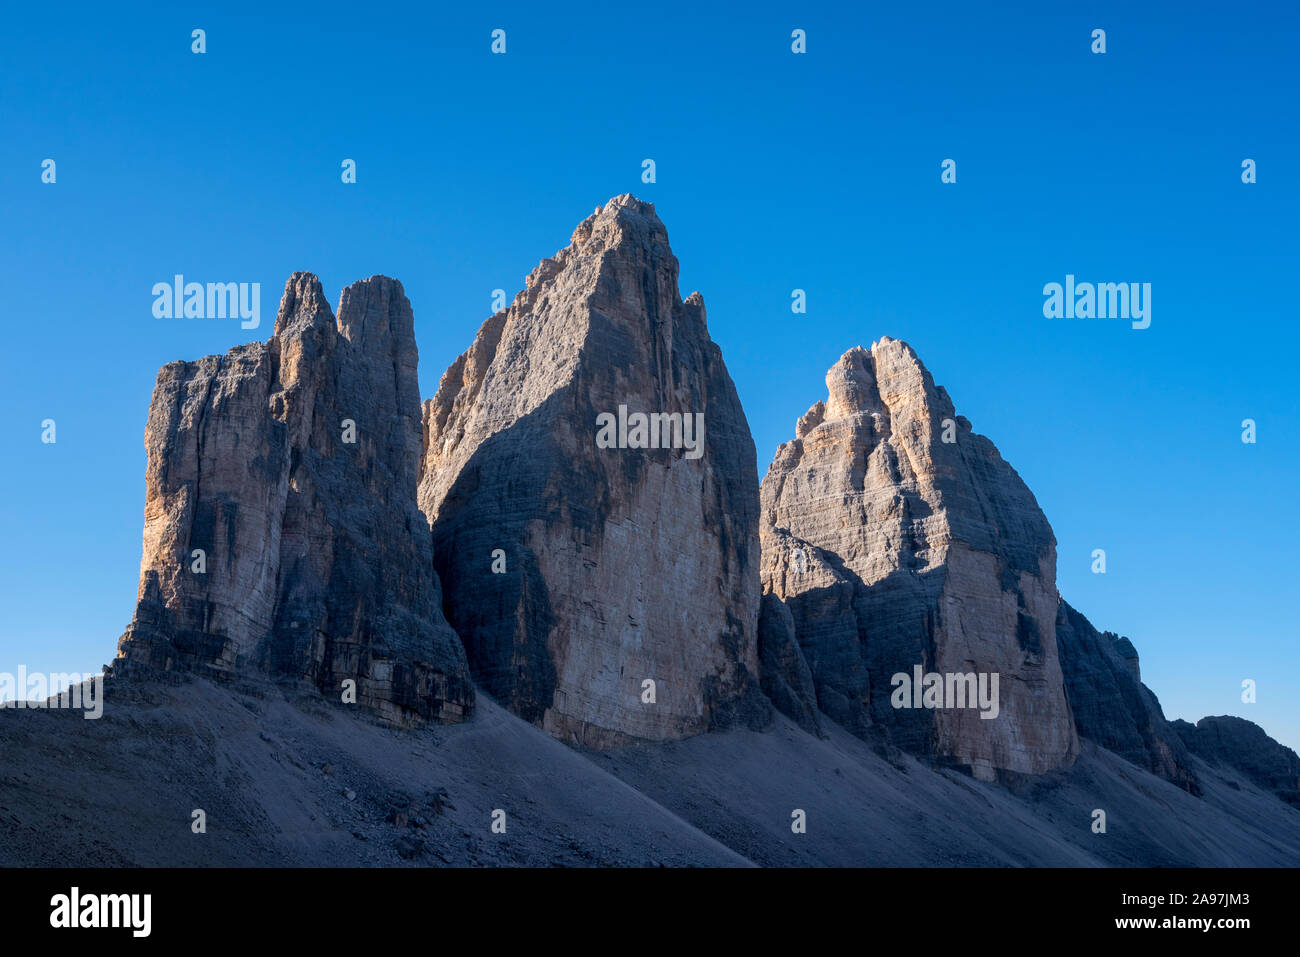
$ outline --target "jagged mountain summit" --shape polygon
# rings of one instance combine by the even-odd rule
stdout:
[[[827,374],[828,399],[816,402],[798,422],[795,439],[780,446],[762,485],[763,585],[766,594],[789,607],[788,617],[773,606],[765,616],[763,644],[787,648],[799,683],[806,666],[821,710],[861,737],[880,724],[902,748],[972,769],[977,777],[991,778],[999,772],[1034,774],[1069,765],[1079,750],[1056,644],[1055,537],[1032,494],[987,438],[974,433],[907,344],[885,337],[868,349],[849,349]],[[997,678],[997,701],[992,707],[928,707],[894,678],[932,674],[979,674]]]
[[[425,446],[418,501],[431,522],[448,618],[465,643],[473,673],[481,686],[519,715],[568,742],[599,748],[635,741],[679,738],[734,723],[765,724],[771,712],[757,685],[756,634],[760,595],[756,457],[748,425],[719,350],[709,337],[702,297],[679,295],[677,262],[653,205],[622,194],[598,209],[575,229],[569,246],[535,268],[509,308],[487,319],[470,349],[446,371],[434,398],[423,405]]]
[[[287,282],[271,339],[191,362],[172,362],[159,371],[144,437],[148,455],[143,555],[137,609],[119,645],[118,672],[143,667],[194,671],[223,678],[259,675],[304,680],[340,701],[346,680],[355,681],[356,703],[400,724],[422,719],[458,720],[473,710],[474,694],[462,645],[444,619],[429,530],[415,502],[421,431],[412,311],[399,282],[378,275],[344,289],[336,320],[314,275],[296,272]]]
[[[981,778],[1040,773],[1072,765],[1082,736],[1192,793],[1201,793],[1188,746],[1164,716],[1156,696],[1142,684],[1137,651],[1126,637],[1099,632],[1056,592],[1054,533],[1029,489],[988,439],[975,433],[907,344],[885,337],[868,349],[852,348],[827,373],[828,396],[798,421],[795,439],[781,446],[762,484],[763,613],[759,624],[764,687],[780,709],[811,731],[819,730],[819,710],[862,738],[880,737],[940,763],[962,765]],[[942,699],[931,709],[898,690],[898,675],[941,676],[999,675],[996,712]],[[1269,781],[1285,780],[1285,762],[1260,745],[1270,763]]]

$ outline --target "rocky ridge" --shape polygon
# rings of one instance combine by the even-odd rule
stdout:
[[[568,246],[535,269],[510,307],[491,317],[420,408],[411,308],[398,281],[377,276],[343,290],[336,321],[314,275],[296,272],[287,285],[271,340],[160,370],[149,415],[145,537],[137,608],[113,670],[159,669],[301,681],[333,697],[352,678],[360,705],[395,723],[460,720],[474,711],[473,679],[515,713],[569,744],[606,749],[770,722],[769,702],[821,739],[837,724],[860,737],[994,780],[1069,768],[1084,737],[1197,795],[1194,755],[1234,769],[1288,801],[1298,788],[1289,751],[1240,718],[1167,723],[1128,639],[1098,631],[1056,593],[1054,535],[1032,494],[988,439],[975,433],[907,344],[888,339],[846,352],[827,374],[827,398],[808,409],[758,489],[752,437],[697,293],[680,298],[677,263],[653,206],[624,194],[579,224]],[[921,672],[998,674],[999,714],[987,720],[974,708],[895,708],[894,675]],[[636,414],[676,416],[638,428]]]
[[[1206,716],[1194,724],[1180,719],[1172,722],[1172,729],[1192,753],[1214,766],[1236,770],[1261,789],[1272,793],[1300,810],[1300,755],[1273,739],[1255,723],[1237,716]]]
[[[1184,742],[1166,720],[1156,696],[1141,682],[1138,653],[1128,639],[1109,632],[1099,633],[1085,617],[1063,600],[1058,611],[1056,634],[1071,707],[1079,734],[1195,794],[1200,789]]]

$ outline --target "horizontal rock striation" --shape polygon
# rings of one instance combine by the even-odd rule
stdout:
[[[780,446],[761,487],[762,577],[764,590],[787,606],[823,712],[863,738],[874,725],[884,725],[895,745],[967,768],[980,777],[1040,773],[1072,763],[1079,749],[1056,650],[1055,538],[1032,494],[987,438],[974,433],[907,344],[886,338],[870,347],[847,351],[827,374],[828,396],[798,421],[795,439]],[[919,668],[942,674],[998,674],[1000,699],[997,717],[983,718],[976,707],[894,708],[892,676]]]

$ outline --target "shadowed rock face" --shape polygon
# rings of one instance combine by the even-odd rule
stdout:
[[[764,591],[786,603],[823,712],[863,738],[879,723],[898,746],[993,777],[999,772],[1038,773],[1072,763],[1079,748],[1064,689],[1056,642],[1055,538],[1030,491],[987,439],[974,433],[906,344],[886,338],[868,349],[852,348],[828,371],[828,400],[816,403],[798,423],[796,438],[780,447],[762,485],[762,577]],[[999,674],[999,716],[983,720],[977,708],[897,709],[891,705],[891,677],[920,665],[926,672]]]
[[[472,347],[445,372],[436,396],[424,405],[425,454],[418,499],[432,526],[448,618],[465,641],[473,673],[482,686],[517,714],[566,741],[592,747],[684,736],[737,722],[764,724],[771,712],[757,687],[756,631],[759,607],[756,462],[752,437],[718,347],[709,339],[702,297],[678,295],[678,264],[654,207],[624,194],[580,223],[568,247],[536,267],[509,309],[486,320]],[[704,414],[702,454],[694,458],[686,448],[598,448],[598,415],[617,415],[622,405],[628,413]],[[654,681],[654,703],[644,701],[645,681]]]
[[[797,639],[793,618],[788,607],[772,593],[763,595],[759,621],[758,642],[762,690],[779,710],[794,719],[806,732],[823,736],[815,682]]]
[[[272,339],[192,362],[170,362],[158,374],[145,435],[148,456],[143,556],[137,610],[119,645],[119,668],[188,669],[228,678],[253,673],[306,680],[337,701],[344,679],[356,679],[358,703],[399,724],[423,718],[457,720],[473,710],[473,693],[463,649],[440,611],[440,585],[433,569],[431,536],[414,498],[422,442],[412,312],[399,282],[378,276],[344,289],[336,322],[315,275],[295,272],[286,285]],[[204,551],[205,571],[195,572],[195,549]]]
[[[1156,696],[1141,683],[1138,655],[1130,641],[1111,632],[1099,633],[1085,617],[1063,600],[1058,611],[1056,634],[1067,692],[1079,734],[1197,795],[1199,789],[1184,742],[1166,720]]]
[[[1300,755],[1273,739],[1255,723],[1235,716],[1212,716],[1202,718],[1194,725],[1181,719],[1172,722],[1171,727],[1192,752],[1210,764],[1235,769],[1256,785],[1275,794],[1287,803],[1300,809]]]

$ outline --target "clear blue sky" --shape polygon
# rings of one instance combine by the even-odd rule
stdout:
[[[318,272],[334,302],[344,284],[379,272],[402,279],[415,310],[424,394],[472,339],[498,286],[512,296],[537,261],[565,245],[574,225],[612,195],[629,191],[656,204],[682,265],[682,293],[699,289],[753,429],[761,470],[823,388],[824,372],[845,349],[888,335],[909,341],[977,430],[991,437],[1037,495],[1059,538],[1061,592],[1099,627],[1130,635],[1169,717],[1239,713],[1300,748],[1300,652],[1294,596],[1298,553],[1296,351],[1300,145],[1297,141],[1297,15],[1293,4],[1096,3],[1053,14],[1043,4],[747,5],[727,13],[659,1],[618,12],[610,6],[314,4],[278,14],[253,6],[15,5],[0,36],[0,254],[6,318],[0,362],[0,605],[0,670],[95,670],[110,658],[135,604],[143,504],[143,429],[157,367],[268,336],[280,290],[293,269]],[[1120,321],[1044,319],[1042,286],[1069,273],[1088,280],[1152,282],[1152,328],[1136,332]],[[150,287],[180,272],[193,280],[261,282],[263,328],[243,331],[236,320],[155,320]],[[1258,704],[1239,702],[1241,679],[1258,681]],[[1089,573],[1092,549],[1107,550],[1108,574]],[[808,314],[790,313],[794,287],[808,290]],[[789,52],[794,27],[808,31],[808,54]],[[1089,53],[1091,30],[1107,30],[1107,54]],[[958,161],[958,183],[940,184],[942,159]],[[490,55],[490,33],[507,30],[507,55]],[[1258,420],[1258,444],[1240,442],[1244,417]],[[57,445],[40,443],[42,419],[57,420]],[[340,183],[342,159],[357,160],[358,183]],[[1242,185],[1239,165],[1255,158],[1259,183]],[[193,28],[207,30],[207,53],[190,53]],[[642,159],[655,158],[658,182],[640,183]],[[57,161],[57,183],[41,183],[42,159]]]

